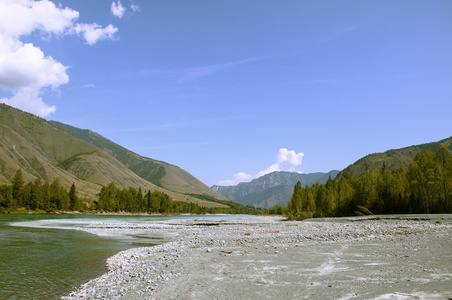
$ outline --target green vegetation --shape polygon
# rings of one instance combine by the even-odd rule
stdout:
[[[41,177],[42,182],[47,181],[51,182],[57,177],[61,186],[69,190],[73,182],[82,197],[96,198],[101,188],[111,182],[122,188],[131,186],[137,189],[141,187],[144,190],[157,190],[168,195],[176,201],[194,202],[201,206],[214,207],[224,207],[220,204],[205,201],[185,195],[187,193],[207,194],[221,199],[225,198],[211,190],[206,186],[187,172],[173,165],[143,157],[128,150],[89,130],[83,130],[56,122],[47,122],[46,120],[4,104],[0,104],[0,170],[0,184],[11,184],[16,171],[22,169],[24,181],[29,182]]]
[[[69,125],[54,121],[48,122],[58,128],[72,135],[101,149],[116,159],[129,169],[143,179],[167,190],[182,194],[192,193],[209,195],[213,197],[222,197],[215,192],[184,170],[176,166],[161,161],[155,160],[141,156],[121,146],[90,130],[80,129]]]
[[[21,169],[19,169],[13,178],[12,185],[0,185],[0,212],[7,212],[13,210],[24,209],[28,211],[42,211],[49,212],[69,210],[79,210],[82,208],[82,204],[76,195],[75,184],[69,194],[64,187],[61,186],[58,178],[51,183],[48,181],[43,182],[41,178],[38,178],[25,184]]]
[[[228,206],[228,208],[215,208],[212,213],[235,214],[245,214],[254,215],[263,214],[265,210],[248,205],[244,205],[228,200],[223,200],[217,199],[209,195],[193,194],[186,194],[199,199],[222,204]]]
[[[98,134],[88,129],[81,129],[62,123],[54,121],[50,121],[50,123],[56,127],[69,133],[74,136],[87,142],[105,151],[127,166],[131,170],[142,178],[159,186],[162,186],[160,181],[166,174],[165,168],[163,167],[162,162],[155,161],[150,159],[146,159],[109,140]]]
[[[313,217],[343,216],[377,214],[434,213],[452,213],[452,152],[442,145],[435,155],[432,151],[418,152],[406,170],[401,167],[397,170],[391,172],[384,162],[380,170],[372,168],[359,177],[352,177],[346,169],[335,183],[330,177],[326,184],[315,184],[311,186],[302,187],[300,182],[295,185],[293,194],[286,210],[280,209],[280,212],[288,215],[290,219],[303,219]]]
[[[141,188],[130,187],[122,189],[117,187],[113,182],[102,188],[97,199],[83,198],[78,198],[75,184],[72,184],[69,191],[60,185],[59,177],[51,183],[38,178],[25,184],[22,171],[20,168],[16,173],[10,185],[0,185],[0,212],[23,211],[45,212],[70,211],[120,213],[118,212],[160,214],[176,214],[185,213],[196,214],[217,213],[240,214],[261,214],[262,210],[251,207],[246,207],[240,204],[229,201],[216,199],[208,195],[193,194],[189,195],[194,198],[223,204],[224,207],[205,207],[193,202],[174,201],[167,194],[157,191],[143,193]]]
[[[452,137],[451,137],[435,142],[411,146],[398,149],[389,150],[383,153],[378,153],[370,154],[360,159],[345,169],[353,177],[361,176],[374,167],[376,169],[381,169],[384,163],[389,171],[393,172],[401,168],[407,169],[410,164],[418,152],[424,153],[429,150],[436,154],[440,148],[444,147],[452,151]]]
[[[111,183],[101,189],[97,203],[97,210],[105,212],[120,212],[139,213],[162,214],[171,214],[186,213],[201,214],[205,213],[210,209],[200,206],[195,203],[184,202],[180,201],[174,201],[166,194],[158,191],[152,192],[149,191],[143,195],[141,188],[138,189],[131,187],[123,189],[116,187],[114,183]]]
[[[68,170],[71,165],[75,162],[79,160],[80,160],[80,156],[85,155],[91,155],[95,153],[96,152],[95,150],[90,152],[84,153],[79,153],[59,163],[58,162],[58,167],[59,167],[65,170]]]

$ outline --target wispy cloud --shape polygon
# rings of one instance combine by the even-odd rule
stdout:
[[[228,121],[226,122],[232,121],[246,119],[258,117],[257,115],[253,115],[249,114],[251,115],[236,115],[220,117],[215,117],[207,118],[197,119],[190,121],[193,123],[210,123],[223,122]]]
[[[118,1],[113,1],[111,5],[111,14],[116,17],[121,19],[122,18],[123,18],[127,10],[129,9],[125,6],[124,6],[120,0],[116,0]],[[131,13],[129,13],[129,15],[140,11],[140,7],[132,0],[130,0],[130,7]]]
[[[130,7],[134,13],[140,11],[140,7],[135,3],[132,1],[131,0],[132,4],[131,3]]]
[[[257,117],[253,115],[235,115],[237,116],[214,117],[210,118],[188,119],[175,120],[170,122],[155,125],[151,126],[129,127],[121,127],[121,129],[109,129],[103,131],[105,132],[154,132],[172,130],[193,126],[195,126],[198,124],[209,123],[226,122]]]
[[[328,42],[342,37],[354,31],[361,27],[358,25],[354,25],[356,26],[351,26],[344,29],[341,29],[333,33],[328,36],[322,38],[317,41],[316,43],[319,44],[327,43]]]
[[[159,150],[166,149],[170,149],[174,148],[179,149],[187,147],[198,147],[207,146],[211,144],[208,142],[187,142],[185,143],[178,143],[166,144],[142,147],[143,146],[133,147],[132,146],[131,150],[137,152],[142,151]]]
[[[178,76],[177,83],[183,83],[195,80],[218,72],[227,69],[235,67],[241,65],[260,60],[257,58],[251,58],[247,59],[231,62],[217,64],[197,67],[191,68],[163,70],[145,70],[141,72],[144,74],[150,73],[161,74],[165,74]]]
[[[256,61],[258,59],[254,58],[243,60],[238,61],[220,64],[205,66],[191,69],[187,69],[178,81],[180,83],[189,81],[197,79],[217,72],[237,66]]]
[[[166,123],[153,126],[148,126],[132,127],[126,128],[122,127],[121,129],[113,128],[115,129],[106,129],[102,131],[104,132],[116,132],[114,133],[121,132],[143,132],[160,131],[172,129],[177,128],[185,127],[187,125],[183,122],[174,122],[172,123]]]

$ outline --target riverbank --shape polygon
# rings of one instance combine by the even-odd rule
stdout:
[[[83,285],[68,295],[65,299],[94,299],[98,298],[123,299],[269,299],[277,298],[348,299],[358,298],[375,299],[450,299],[452,293],[452,215],[416,215],[418,216],[368,217],[307,220],[302,222],[290,222],[274,217],[261,217],[246,219],[224,219],[220,216],[215,219],[169,220],[150,225],[128,224],[126,228],[103,228],[101,223],[85,231],[101,235],[120,235],[122,231],[148,238],[167,239],[167,243],[158,246],[129,249],[108,259],[108,273]]]

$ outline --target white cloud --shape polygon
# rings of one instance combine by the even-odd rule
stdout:
[[[122,18],[124,14],[126,9],[125,8],[122,4],[120,0],[116,1],[113,1],[111,5],[111,13],[115,16],[119,18]]]
[[[38,29],[50,34],[61,34],[71,27],[74,21],[79,17],[79,13],[69,8],[57,8],[53,2],[46,0],[39,1],[23,0],[0,0],[0,33],[7,36],[18,37],[23,35],[27,35]]]
[[[41,97],[39,95],[40,93],[38,89],[24,87],[19,89],[15,92],[13,97],[9,98],[4,98],[0,99],[0,102],[18,108],[22,110],[29,111],[39,116],[46,116],[56,111],[56,106],[50,106],[43,102]]]
[[[21,38],[39,30],[45,37],[77,34],[83,37],[90,46],[104,39],[113,39],[118,29],[110,24],[105,28],[96,24],[85,24],[75,23],[80,13],[69,8],[56,7],[53,2],[46,0],[37,1],[31,0],[0,0],[0,87],[12,93],[11,98],[1,98],[0,102],[34,113],[40,116],[47,116],[55,111],[55,106],[48,106],[42,99],[43,89],[50,88],[58,92],[58,87],[69,82],[67,71],[68,67],[59,62],[50,56],[46,56],[40,48],[30,43],[22,43]]]
[[[131,7],[132,11],[135,12],[140,11],[140,9],[138,5],[134,3],[132,3],[130,7]]]
[[[74,31],[78,34],[83,36],[89,45],[93,45],[99,41],[106,39],[113,39],[115,34],[119,30],[111,24],[104,28],[96,23],[90,24],[75,24]]]
[[[13,90],[28,87],[39,89],[48,86],[54,88],[67,83],[69,79],[66,73],[67,67],[56,61],[51,57],[45,57],[43,52],[38,48],[29,43],[24,44],[17,40],[10,38],[6,38],[0,35],[0,85],[8,89]]]
[[[301,153],[296,153],[295,151],[284,148],[280,148],[277,157],[277,161],[266,169],[257,173],[256,175],[249,174],[241,172],[234,174],[234,179],[221,181],[217,183],[219,185],[228,186],[232,185],[236,185],[242,182],[248,182],[252,180],[273,172],[278,171],[282,171],[295,172],[297,167],[301,165],[304,154],[300,152]]]

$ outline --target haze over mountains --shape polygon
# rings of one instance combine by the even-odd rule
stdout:
[[[20,168],[26,181],[33,180],[38,177],[51,181],[58,177],[64,187],[68,188],[74,182],[81,196],[94,197],[102,187],[113,181],[119,188],[140,187],[144,190],[159,191],[166,193],[175,200],[192,202],[211,207],[218,207],[224,205],[199,199],[191,195],[205,195],[218,199],[225,199],[185,171],[173,165],[143,157],[128,150],[89,130],[83,130],[60,123],[55,122],[51,123],[43,119],[4,104],[0,104],[0,183],[9,183],[16,171]]]

